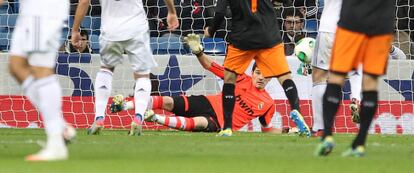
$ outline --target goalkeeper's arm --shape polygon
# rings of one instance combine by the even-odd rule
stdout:
[[[201,44],[200,38],[198,35],[194,34],[189,34],[188,36],[184,38],[185,42],[190,48],[192,52],[192,53],[196,55],[198,60],[204,69],[208,70],[215,74],[217,76],[221,78],[224,78],[224,68],[216,63],[215,61],[205,54],[203,53],[204,49],[202,45]]]

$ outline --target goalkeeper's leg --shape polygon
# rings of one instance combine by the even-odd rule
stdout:
[[[189,118],[190,117],[176,116],[166,116],[155,114],[154,113],[151,119],[152,121],[162,125],[167,126],[174,129],[185,131],[201,131],[207,128],[208,124],[208,120],[205,117],[201,116],[197,116]]]
[[[166,96],[150,96],[150,99],[148,103],[147,110],[160,109],[162,109],[170,111],[173,109],[173,101],[172,97]],[[125,110],[135,110],[135,100],[133,99],[128,101],[121,95],[115,95],[112,100],[111,107],[110,105],[110,110],[112,113],[116,113]]]

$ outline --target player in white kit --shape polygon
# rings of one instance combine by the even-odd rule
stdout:
[[[149,77],[150,70],[158,65],[153,58],[150,44],[149,27],[145,11],[144,10],[142,0],[101,0],[102,13],[101,26],[100,45],[101,69],[97,74],[94,87],[95,89],[95,120],[91,128],[88,129],[88,134],[98,134],[103,129],[105,114],[107,103],[111,93],[112,83],[112,77],[115,66],[123,62],[122,54],[126,53],[134,72],[135,86],[134,98],[136,106],[135,109],[135,116],[131,124],[130,135],[140,135],[142,130],[143,116],[150,98],[151,84]],[[80,46],[80,35],[79,30],[80,24],[87,12],[91,0],[79,0],[75,16],[72,33],[72,42],[75,48]],[[167,16],[168,29],[172,30],[178,27],[178,20],[174,6],[173,0],[165,0],[169,12]]]
[[[74,129],[66,124],[61,111],[62,103],[61,96],[62,98],[61,88],[56,77],[54,68],[56,63],[57,52],[60,45],[59,40],[64,22],[69,14],[69,0],[20,0],[20,10],[15,29],[13,33],[11,47],[9,55],[9,71],[22,86],[24,93],[31,102],[41,113],[45,127],[47,137],[47,141],[44,148],[37,153],[26,157],[26,161],[43,161],[64,160],[68,158],[68,151],[64,141],[72,138],[75,134]]]
[[[325,0],[322,15],[320,21],[320,25],[313,57],[312,58],[312,80],[313,84],[312,91],[312,102],[313,126],[312,131],[316,132],[323,129],[322,102],[322,98],[326,88],[327,84],[328,72],[331,54],[333,46],[337,24],[338,21],[342,3],[342,0]]]
[[[335,37],[335,34],[340,13],[341,10],[342,0],[325,0],[325,4],[320,21],[319,33],[318,34],[314,54],[312,58],[312,79],[313,83],[312,92],[312,100],[313,126],[312,131],[317,132],[323,130],[322,99],[324,93],[327,85],[328,72],[331,54]],[[352,115],[352,120],[355,122],[359,122],[359,102],[361,99],[362,73],[362,67],[348,74],[351,87],[351,102],[350,107]],[[403,52],[398,48],[393,45],[390,51],[389,59],[407,59]]]

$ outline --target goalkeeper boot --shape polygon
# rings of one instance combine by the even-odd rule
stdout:
[[[342,153],[342,157],[363,157],[365,154],[365,147],[361,145],[359,146],[358,146],[354,149],[351,148]]]
[[[144,120],[148,122],[155,122],[155,114],[153,110],[147,110],[144,115]]]
[[[326,156],[331,153],[335,145],[335,144],[334,140],[332,136],[326,136],[318,145],[315,151],[315,155],[318,156]]]
[[[359,107],[358,101],[354,98],[353,97],[352,102],[349,106],[351,111],[351,115],[352,115],[351,117],[353,122],[356,123],[360,123]]]
[[[226,128],[228,129],[222,130],[215,136],[219,136],[228,137],[232,136],[232,129],[230,128]]]
[[[131,127],[129,132],[128,133],[129,136],[140,136],[142,133],[142,116],[137,114],[134,118],[131,123]]]
[[[97,135],[101,132],[104,127],[104,117],[97,117],[95,121],[89,129],[88,128],[87,134],[90,135]]]
[[[292,118],[296,125],[299,130],[299,134],[302,135],[306,135],[308,137],[312,136],[311,135],[310,129],[304,120],[304,119],[298,110],[294,110],[290,112],[290,117]]]
[[[69,144],[75,139],[76,135],[76,130],[70,125],[66,125],[66,126],[63,133],[63,137],[66,145]]]
[[[116,113],[121,111],[124,110],[124,97],[121,95],[116,95],[112,98],[112,102],[110,108],[111,113]]]

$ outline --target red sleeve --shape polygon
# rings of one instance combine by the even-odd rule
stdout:
[[[211,66],[208,70],[214,74],[218,77],[222,79],[224,78],[224,67],[220,65],[215,62],[212,62]]]
[[[222,79],[224,79],[224,67],[220,65],[215,62],[212,62],[212,63],[209,69],[207,69],[218,77]],[[247,78],[248,78],[250,77],[244,74],[241,75],[237,75],[237,81],[235,82],[239,82],[246,79]]]

